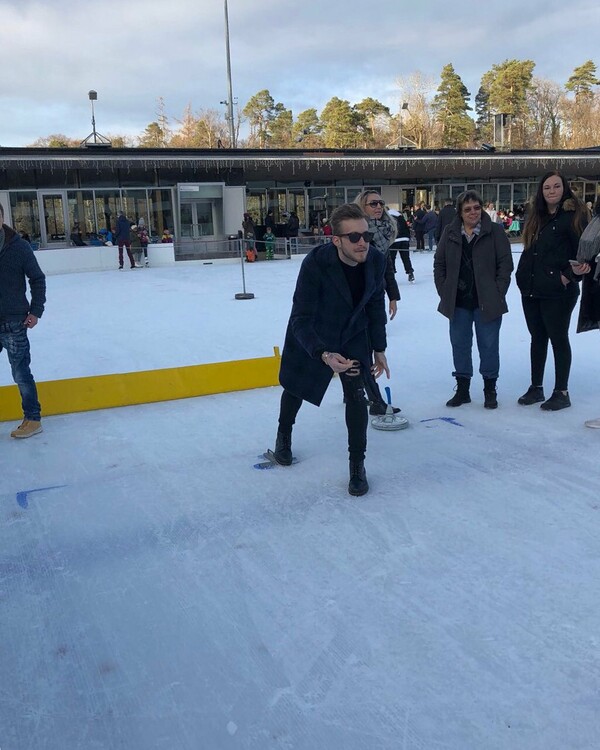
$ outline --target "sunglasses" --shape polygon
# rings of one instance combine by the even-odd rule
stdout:
[[[368,230],[363,232],[353,232],[336,235],[339,237],[347,237],[352,244],[356,244],[360,241],[361,237],[366,243],[370,243],[372,241],[374,234]]]
[[[385,201],[381,200],[374,200],[369,202],[365,205],[371,206],[370,207],[374,208],[378,206],[385,207]]]

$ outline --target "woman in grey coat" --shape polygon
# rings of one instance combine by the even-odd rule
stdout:
[[[457,218],[443,231],[434,258],[434,279],[440,299],[438,311],[450,320],[449,327],[457,389],[446,405],[453,407],[470,402],[470,382],[473,374],[472,351],[473,327],[475,331],[480,359],[480,372],[484,381],[484,407],[492,409],[497,407],[496,383],[499,371],[499,337],[502,315],[508,311],[505,297],[509,286],[513,265],[510,244],[502,226],[492,223],[488,214],[482,211],[482,199],[476,191],[466,191],[457,198]]]

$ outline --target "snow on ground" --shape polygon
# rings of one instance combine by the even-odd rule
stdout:
[[[583,428],[583,420],[600,415],[600,337],[593,333],[573,337],[572,408],[554,414],[517,406],[516,399],[528,386],[528,338],[514,285],[503,327],[498,411],[483,410],[480,380],[474,378],[473,403],[452,411],[444,406],[454,387],[446,321],[438,313],[429,253],[413,255],[417,284],[409,286],[399,273],[403,298],[397,318],[388,327],[392,394],[412,425],[398,434],[370,431],[367,468],[372,491],[363,499],[348,496],[344,417],[339,383],[333,381],[321,409],[303,405],[293,439],[298,466],[254,471],[257,455],[274,441],[280,389],[273,388],[44,419],[44,433],[24,442],[7,438],[12,424],[0,422],[0,515],[3,529],[0,562],[0,747],[4,750],[270,750],[590,750],[598,747],[600,516],[597,482],[600,432]],[[34,373],[39,380],[266,356],[282,341],[300,259],[246,266],[246,285],[257,297],[251,301],[233,300],[242,285],[239,265],[226,264],[49,277],[48,311],[31,336]],[[5,358],[0,359],[0,384],[11,383]],[[551,356],[545,391],[552,389]]]

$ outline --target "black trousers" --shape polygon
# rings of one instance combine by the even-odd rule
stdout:
[[[419,230],[415,230],[416,245],[416,249],[419,250],[424,250],[425,248],[424,237],[425,236],[423,231]]]
[[[415,273],[410,260],[410,252],[407,246],[407,249],[390,248],[390,255],[395,274],[396,272],[396,257],[398,251],[406,274],[410,274]]]
[[[345,419],[348,432],[348,443],[349,459],[355,461],[364,460],[366,451],[367,441],[368,413],[363,380],[360,374],[352,376],[345,373],[340,373],[340,380],[342,384],[345,400]],[[279,419],[279,431],[287,434],[291,433],[298,412],[302,404],[302,399],[293,395],[284,389],[281,399]]]
[[[555,365],[555,390],[567,391],[572,358],[568,332],[571,316],[577,300],[576,296],[571,295],[556,299],[539,299],[527,297],[521,298],[526,322],[531,338],[530,354],[531,360],[531,385],[542,387],[549,340],[552,346]]]

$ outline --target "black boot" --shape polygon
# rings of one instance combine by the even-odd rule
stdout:
[[[484,407],[488,409],[495,409],[498,407],[496,386],[497,378],[484,378]]]
[[[518,404],[523,405],[530,405],[541,402],[545,400],[543,389],[541,386],[535,386],[531,385],[527,392],[521,396],[518,400]]]
[[[555,411],[572,406],[570,400],[568,393],[564,394],[559,390],[554,390],[552,396],[546,401],[540,405],[541,410]]]
[[[471,402],[470,393],[470,378],[458,376],[456,377],[457,383],[456,392],[450,400],[446,402],[446,406],[453,407],[457,407],[463,404]]]
[[[369,489],[363,460],[356,461],[351,459],[349,467],[350,469],[350,479],[348,487],[349,494],[355,496],[361,496],[366,494]]]
[[[387,404],[383,401],[379,402],[372,402],[369,408],[369,414],[372,416],[379,416],[387,414]],[[395,414],[400,412],[402,410],[398,407],[392,407],[393,413]]]
[[[291,465],[293,457],[291,447],[291,433],[285,433],[278,431],[277,433],[275,449],[273,453],[275,459],[280,465],[287,466]]]

